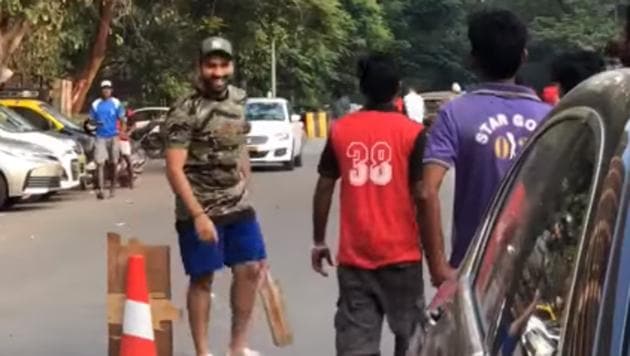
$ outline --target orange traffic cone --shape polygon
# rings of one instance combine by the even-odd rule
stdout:
[[[126,289],[126,299],[124,308],[123,327],[123,331],[121,341],[120,356],[156,356],[157,354],[151,317],[151,312],[146,277],[144,257],[141,255],[134,255],[129,257],[127,270]]]

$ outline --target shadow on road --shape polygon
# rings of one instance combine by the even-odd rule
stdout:
[[[42,211],[55,209],[55,207],[48,204],[41,204],[38,202],[29,202],[25,203],[22,203],[11,208],[0,211],[0,214],[6,215],[19,213],[24,212]]]

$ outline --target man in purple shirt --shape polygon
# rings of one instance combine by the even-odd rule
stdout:
[[[453,277],[464,256],[488,205],[519,151],[550,110],[550,106],[542,102],[532,89],[515,84],[515,75],[526,58],[527,28],[513,13],[503,10],[488,10],[476,14],[470,19],[468,33],[472,49],[471,53],[475,67],[484,82],[446,105],[440,111],[435,124],[429,133],[424,157],[422,226],[423,240],[439,247],[428,250],[441,251],[436,255],[427,257],[434,285],[438,286],[446,280]],[[443,251],[443,234],[441,226],[439,190],[446,172],[452,168],[456,170],[453,240],[453,250],[449,264]]]

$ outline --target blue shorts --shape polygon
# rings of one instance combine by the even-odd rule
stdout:
[[[266,251],[260,227],[255,217],[247,217],[231,223],[216,226],[218,234],[218,242],[213,244],[207,243],[200,240],[193,223],[189,222],[177,222],[176,227],[181,255],[186,274],[193,279],[203,276],[221,269],[225,266],[231,267],[240,264],[262,260],[266,259]]]

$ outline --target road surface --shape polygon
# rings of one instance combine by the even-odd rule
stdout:
[[[172,269],[173,303],[184,310],[186,279],[179,258],[173,223],[173,199],[163,175],[163,163],[158,161],[149,165],[135,191],[120,190],[116,199],[98,202],[93,194],[82,192],[65,193],[52,201],[19,205],[14,210],[0,214],[0,355],[63,355],[68,356],[105,355],[107,348],[107,332],[105,316],[106,272],[106,232],[111,231],[120,233],[126,237],[138,237],[147,244],[167,244],[172,246]],[[311,141],[305,149],[305,166],[292,172],[265,169],[254,173],[253,197],[267,241],[270,263],[275,276],[279,279],[288,302],[289,316],[295,335],[294,345],[285,349],[273,348],[261,306],[257,308],[251,340],[252,346],[267,355],[317,356],[334,354],[333,317],[337,292],[335,277],[322,278],[312,273],[310,266],[311,228],[311,198],[314,185],[317,159],[324,144],[320,141]],[[230,315],[228,294],[230,274],[223,271],[216,280],[210,340],[216,355],[224,355],[227,346]],[[194,355],[185,317],[175,324],[175,355],[182,356]],[[331,246],[336,245],[338,211],[336,203],[330,220],[329,239]],[[390,353],[393,346],[391,338],[386,336],[383,343],[384,354]],[[451,187],[443,191],[448,200],[452,199]]]

